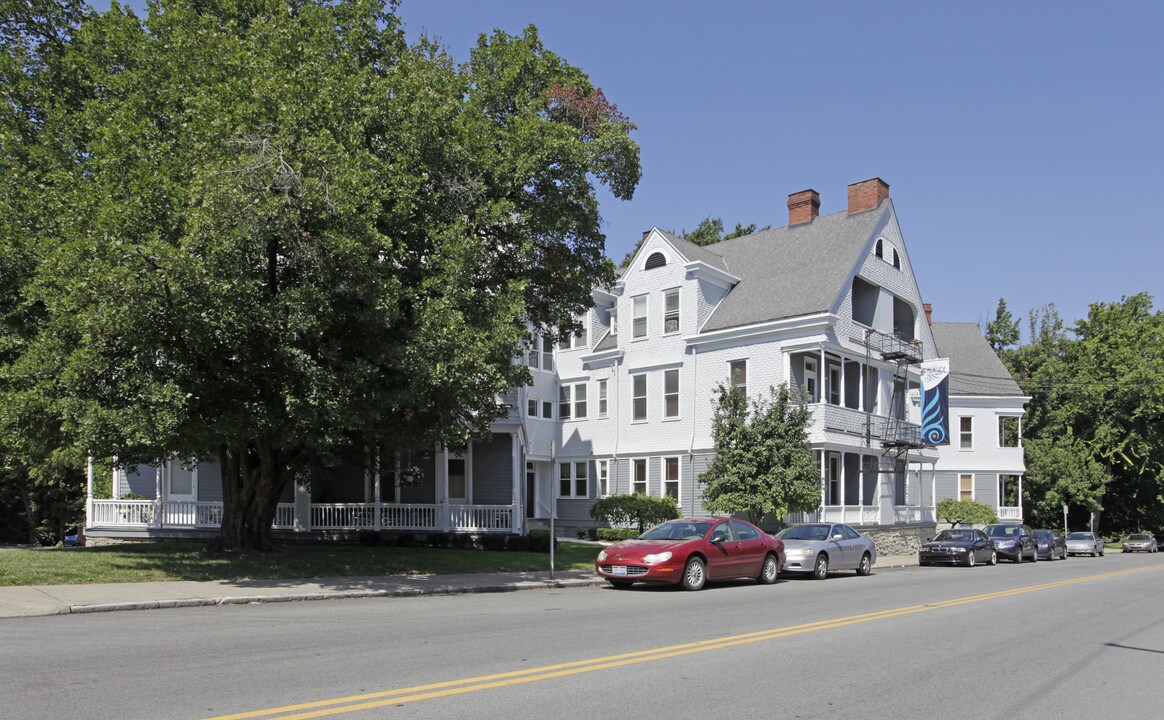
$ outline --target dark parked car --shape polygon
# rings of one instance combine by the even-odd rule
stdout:
[[[1024,524],[999,523],[986,526],[982,531],[993,540],[998,556],[1020,564],[1025,559],[1037,561],[1037,549],[1032,528]]]
[[[1122,547],[1122,552],[1148,552],[1153,553],[1158,551],[1157,543],[1154,537],[1146,533],[1134,533],[1129,535],[1123,540]]]
[[[922,545],[919,550],[919,565],[950,564],[973,566],[979,563],[993,565],[997,563],[997,555],[993,541],[980,530],[969,528],[944,530],[928,542]]]
[[[625,588],[636,582],[679,584],[687,590],[700,590],[708,580],[755,578],[762,584],[774,583],[785,560],[784,543],[743,520],[714,518],[685,518],[665,522],[641,534],[638,538],[614,543],[599,553],[596,562],[596,573],[616,587]]]
[[[1103,540],[1094,533],[1090,532],[1071,532],[1066,537],[1067,550],[1069,555],[1078,555],[1087,554],[1093,557],[1097,555],[1102,557],[1104,554],[1104,545]]]
[[[797,573],[811,573],[815,579],[825,579],[831,570],[848,569],[856,570],[858,575],[869,575],[877,556],[876,546],[872,539],[861,534],[846,524],[811,523],[792,526],[782,530],[775,536],[784,542],[788,561],[785,571]]]
[[[1036,542],[1037,558],[1050,560],[1061,559],[1066,559],[1067,555],[1066,543],[1063,538],[1055,533],[1051,530],[1043,529],[1036,529],[1034,532]]]

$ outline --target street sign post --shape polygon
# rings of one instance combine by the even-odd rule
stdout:
[[[1062,507],[1063,512],[1064,532],[1065,536],[1068,532],[1068,506],[1065,502]]]

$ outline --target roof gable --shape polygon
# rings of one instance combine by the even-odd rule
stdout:
[[[950,359],[950,395],[1004,396],[1024,396],[1025,394],[986,340],[975,323],[933,323],[931,329],[940,356]]]

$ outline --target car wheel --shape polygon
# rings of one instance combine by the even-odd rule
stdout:
[[[1100,558],[1104,556],[1104,550],[1102,549],[1100,549],[1099,554]]]
[[[966,566],[969,567],[975,567],[976,561],[974,550],[970,550],[967,555]]]
[[[630,588],[634,583],[630,581],[620,580],[608,580],[608,581],[614,588],[619,589],[626,589]]]
[[[772,584],[776,582],[779,568],[776,556],[772,554],[768,554],[765,559],[758,579],[761,584]]]
[[[867,576],[871,574],[871,556],[867,551],[863,556],[857,569],[857,574],[863,576]]]
[[[706,567],[702,560],[696,557],[689,559],[685,566],[682,581],[682,585],[684,589],[693,591],[700,590],[704,585],[706,581]]]
[[[822,580],[827,577],[829,561],[827,555],[821,553],[817,558],[814,568],[813,575],[814,579]]]
[[[992,550],[989,562],[989,565],[993,566],[997,564],[997,552]]]

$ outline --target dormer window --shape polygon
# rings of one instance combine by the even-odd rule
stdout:
[[[665,266],[667,263],[666,258],[662,252],[655,252],[648,257],[643,269],[648,270]]]

